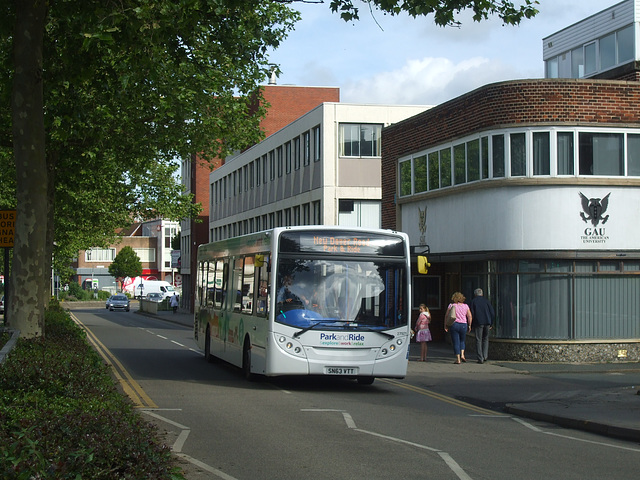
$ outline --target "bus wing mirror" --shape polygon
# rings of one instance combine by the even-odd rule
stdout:
[[[425,256],[418,256],[417,259],[418,268],[418,272],[421,274],[427,274],[428,270],[431,265],[428,261],[427,257]]]
[[[263,267],[264,265],[264,255],[256,255],[255,258],[255,267]]]

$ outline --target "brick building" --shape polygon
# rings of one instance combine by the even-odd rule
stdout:
[[[628,53],[628,43],[636,44],[636,0],[627,0],[545,39],[545,59],[549,78],[503,82],[485,86],[384,129],[382,157],[382,227],[406,231],[416,252],[429,251],[431,267],[427,276],[414,275],[412,308],[425,301],[435,317],[434,334],[441,339],[443,317],[453,291],[461,291],[470,301],[475,288],[481,287],[498,312],[490,350],[491,358],[537,361],[597,361],[640,360],[640,226],[636,220],[640,215],[640,84],[638,79],[638,54]],[[589,63],[593,47],[598,54],[594,66]]]

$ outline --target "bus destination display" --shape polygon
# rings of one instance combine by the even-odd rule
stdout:
[[[281,252],[286,253],[310,252],[328,254],[361,255],[389,255],[394,256],[403,255],[403,244],[401,238],[392,236],[384,236],[373,234],[341,235],[337,232],[325,232],[321,234],[295,232],[295,234],[284,232],[281,237]]]

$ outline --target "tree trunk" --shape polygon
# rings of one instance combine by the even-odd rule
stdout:
[[[14,38],[14,74],[12,96],[13,143],[17,178],[17,205],[11,290],[12,297],[9,313],[10,326],[19,329],[23,337],[29,338],[44,335],[44,311],[48,276],[45,269],[47,218],[47,166],[45,154],[45,138],[43,100],[42,67],[43,38],[47,8],[45,0],[14,0],[16,15]]]

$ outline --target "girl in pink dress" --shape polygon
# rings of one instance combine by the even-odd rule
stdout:
[[[420,304],[419,309],[420,313],[415,325],[416,337],[416,341],[421,343],[421,356],[420,361],[426,361],[427,351],[427,342],[432,340],[432,338],[429,327],[431,321],[431,317],[429,309],[425,304]]]

